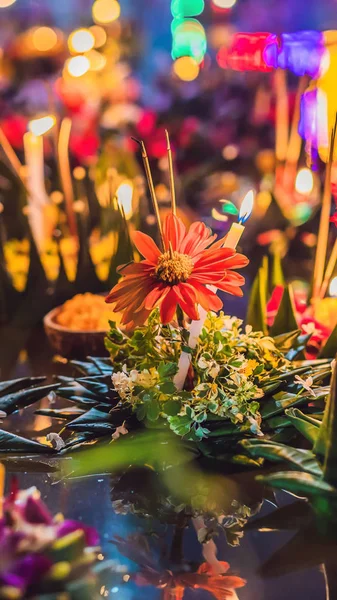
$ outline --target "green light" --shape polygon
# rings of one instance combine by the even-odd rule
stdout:
[[[204,0],[172,0],[171,5],[171,10],[173,17],[191,17],[200,15],[204,11],[205,5]]]
[[[189,56],[194,58],[199,63],[202,61],[207,50],[207,42],[205,30],[201,24],[195,19],[184,19],[183,21],[175,26],[173,33],[173,45],[172,54],[173,60],[183,56]]]

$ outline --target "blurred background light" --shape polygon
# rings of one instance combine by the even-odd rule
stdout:
[[[172,0],[171,5],[171,12],[174,17],[191,17],[200,15],[204,11],[205,5],[204,0]]]
[[[55,47],[57,43],[58,39],[57,33],[52,28],[43,26],[35,29],[32,34],[32,42],[34,46],[38,51],[43,52],[47,52]]]
[[[187,56],[176,59],[173,65],[173,70],[176,76],[183,81],[187,81],[186,82],[195,80],[198,77],[200,69],[197,62],[194,58]]]
[[[298,193],[305,195],[309,195],[313,190],[314,184],[313,175],[310,169],[306,168],[299,169],[296,179],[295,188]]]
[[[68,46],[70,51],[74,53],[82,53],[87,52],[93,48],[95,43],[95,39],[94,35],[90,30],[86,29],[78,29],[70,34],[68,41]]]
[[[16,0],[0,0],[0,8],[5,8],[10,6],[14,4]]]
[[[87,73],[90,68],[90,63],[89,59],[85,56],[76,56],[69,59],[66,63],[66,68],[69,74],[74,77],[80,77]]]
[[[96,23],[107,24],[112,22],[119,18],[121,11],[120,4],[115,0],[96,0],[92,7],[92,14],[93,18]]]
[[[107,34],[104,28],[98,25],[94,25],[89,28],[89,31],[93,34],[95,42],[94,45],[95,48],[99,48],[103,46],[104,46],[107,41]]]
[[[216,7],[224,9],[229,9],[234,7],[237,1],[238,0],[212,0],[213,3]]]
[[[118,188],[116,193],[119,206],[123,209],[125,214],[125,218],[128,220],[133,216],[133,209],[132,205],[133,193],[134,190],[132,182],[128,181],[121,184]]]

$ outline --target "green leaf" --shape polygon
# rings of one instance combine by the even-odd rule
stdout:
[[[307,439],[313,444],[317,441],[321,424],[321,423],[312,417],[303,413],[299,409],[291,408],[284,411],[288,418],[297,430]]]
[[[33,454],[40,453],[55,453],[55,451],[52,447],[45,445],[39,443],[22,437],[0,429],[0,453],[28,453]]]
[[[25,377],[22,378],[0,382],[0,397],[10,392],[12,393],[37,384],[41,383],[45,381],[46,377]]]
[[[281,462],[285,461],[290,463],[295,469],[300,469],[319,477],[322,476],[322,470],[313,453],[309,451],[290,447],[282,444],[260,442],[251,444],[249,440],[245,440],[241,442],[243,446],[253,457],[264,458],[274,462]]]
[[[187,415],[185,416],[181,416],[169,417],[168,420],[170,427],[170,428],[176,435],[183,436],[188,434],[191,428],[193,422]]]
[[[236,216],[239,214],[239,210],[238,209],[231,201],[227,200],[223,201],[222,202],[222,212],[225,214]]]
[[[16,392],[8,394],[0,398],[0,410],[4,410],[7,414],[11,414],[20,408],[24,408],[31,405],[45,397],[52,391],[57,389],[60,385],[58,384],[45,385],[47,386],[35,387],[26,389]]]
[[[267,257],[264,257],[262,266],[259,269],[256,277],[253,283],[248,305],[246,320],[247,324],[251,325],[255,331],[262,331],[267,335],[267,327],[266,322],[267,316],[266,312],[268,288],[268,261]]]
[[[174,383],[170,381],[167,381],[160,385],[159,388],[162,393],[167,395],[172,394],[174,394],[176,391],[176,387]]]
[[[276,252],[275,250],[273,258],[272,273],[271,279],[272,287],[273,290],[276,286],[280,286],[284,287],[285,283],[285,280],[283,271],[282,266],[282,262],[280,254],[277,250]]]
[[[337,325],[336,325],[325,344],[320,353],[318,358],[324,359],[325,358],[334,358],[336,354],[337,350]]]
[[[162,411],[168,416],[176,416],[179,412],[181,408],[181,401],[169,400],[162,405]]]
[[[266,484],[276,488],[286,490],[295,494],[309,497],[322,495],[337,498],[337,489],[320,479],[308,473],[304,473],[291,471],[292,472],[280,472],[264,476],[257,476],[257,480],[263,484]]]
[[[330,392],[328,396],[327,403],[325,408],[323,421],[320,430],[319,435],[314,450],[315,452],[324,456],[324,480],[332,485],[337,486],[337,446],[336,442],[337,438],[337,370],[335,366],[333,370]]]
[[[151,421],[156,421],[159,417],[160,411],[160,407],[159,402],[155,399],[153,399],[147,404],[146,409],[146,414],[147,418]]]
[[[285,331],[290,331],[294,330],[298,328],[298,324],[296,320],[295,313],[295,309],[293,297],[293,291],[291,285],[285,287],[280,305],[273,325],[270,329],[270,333],[273,337],[283,333]]]
[[[170,362],[167,363],[161,362],[158,367],[158,373],[161,380],[163,380],[167,378],[173,378],[174,376],[177,372],[178,368],[176,363]]]

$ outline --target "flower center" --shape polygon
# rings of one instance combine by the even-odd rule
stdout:
[[[176,285],[177,283],[187,281],[193,270],[193,261],[189,255],[179,253],[175,251],[171,253],[168,251],[159,256],[157,266],[155,270],[155,274],[158,279],[169,285]]]

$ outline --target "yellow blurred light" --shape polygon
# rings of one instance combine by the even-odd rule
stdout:
[[[215,208],[213,208],[211,214],[212,214],[212,218],[218,221],[225,222],[227,222],[229,217],[221,213]]]
[[[213,4],[218,7],[220,8],[227,9],[231,8],[235,5],[237,0],[213,0]]]
[[[34,30],[32,37],[32,42],[34,46],[37,50],[42,52],[46,52],[50,50],[56,46],[58,39],[56,32],[52,28],[48,27],[39,27]]]
[[[96,0],[92,7],[92,14],[93,18],[96,23],[107,24],[112,22],[119,18],[121,11],[120,5],[117,0]]]
[[[132,182],[123,182],[118,188],[116,193],[119,206],[124,209],[125,217],[128,221],[133,215],[133,206],[132,208],[133,190],[134,190]]]
[[[200,69],[198,64],[194,58],[188,56],[180,57],[180,58],[176,59],[173,65],[173,70],[176,76],[182,80],[187,82],[195,80],[198,77]]]
[[[56,122],[56,118],[52,115],[47,116],[32,120],[28,124],[28,130],[36,136],[40,136],[48,132],[54,126]]]
[[[336,297],[337,295],[337,277],[334,277],[331,281],[329,287],[329,295],[333,297]]]
[[[107,63],[107,59],[106,56],[95,50],[91,50],[90,52],[86,53],[86,57],[87,57],[90,63],[90,69],[93,71],[101,71],[105,67]]]
[[[95,38],[93,33],[90,30],[82,28],[84,29],[78,29],[71,33],[68,39],[68,45],[71,52],[80,53],[87,52],[93,48],[95,43]]]
[[[10,6],[14,4],[16,0],[0,0],[0,8],[5,8]]]
[[[86,176],[86,171],[83,166],[79,166],[74,168],[73,173],[74,178],[79,181],[83,180]]]
[[[68,60],[66,64],[66,67],[69,74],[74,77],[80,77],[87,73],[90,68],[90,64],[89,59],[85,56],[75,56]]]
[[[313,175],[310,169],[306,168],[299,169],[296,179],[295,186],[296,191],[300,194],[307,195],[311,193],[313,189],[314,185]]]
[[[238,157],[239,151],[239,150],[238,146],[230,144],[230,145],[225,146],[222,152],[222,155],[224,159],[230,161],[230,160],[234,160]]]
[[[99,48],[106,44],[107,39],[107,35],[106,32],[103,27],[102,27],[98,25],[94,25],[90,27],[89,31],[93,34],[95,41],[94,48]]]

